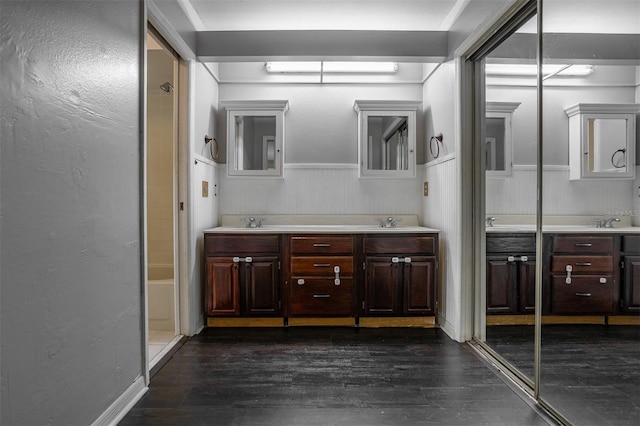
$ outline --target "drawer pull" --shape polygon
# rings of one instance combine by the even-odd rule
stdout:
[[[334,285],[339,286],[341,283],[339,274],[340,272],[340,267],[335,265],[334,270],[335,277],[334,281]]]
[[[326,248],[331,246],[330,244],[320,243],[317,243],[313,244],[313,247],[320,248]]]
[[[240,262],[244,262],[251,263],[252,261],[252,257],[240,258],[242,257],[233,257],[233,262],[237,263]]]
[[[591,243],[575,243],[575,246],[578,247],[592,247],[593,244]]]
[[[411,263],[412,260],[411,257],[392,257],[392,263]]]
[[[590,262],[576,262],[576,266],[592,266],[592,263]]]
[[[332,265],[328,264],[315,263],[313,266],[316,267],[329,267]]]
[[[602,284],[606,284],[607,282],[607,278],[603,277],[602,276],[599,280],[600,283]]]
[[[303,285],[305,284],[305,280],[303,279],[298,279],[297,282],[298,285]]]
[[[313,297],[316,298],[329,298],[332,297],[328,294],[314,294]]]
[[[582,297],[591,297],[591,293],[575,293],[575,296]]]
[[[565,269],[567,273],[565,280],[566,285],[567,284],[571,284],[572,282],[571,274],[572,270],[573,269],[571,265],[566,265],[566,267]]]

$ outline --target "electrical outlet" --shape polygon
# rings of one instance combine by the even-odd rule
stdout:
[[[428,196],[429,191],[429,187],[428,182],[425,181],[424,183],[423,192],[425,197]]]
[[[206,181],[202,181],[202,196],[203,198],[207,198],[208,196],[208,182]]]

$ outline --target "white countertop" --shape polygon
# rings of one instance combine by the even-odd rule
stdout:
[[[385,228],[374,225],[339,225],[335,224],[325,225],[267,225],[257,228],[253,228],[229,226],[221,226],[204,230],[203,233],[258,233],[265,234],[274,233],[279,234],[312,233],[349,234],[372,233],[380,234],[417,233],[439,233],[439,230],[431,228],[419,226],[398,226],[394,228]]]
[[[222,215],[221,226],[204,230],[204,233],[247,233],[300,234],[305,233],[326,234],[403,233],[439,233],[439,230],[418,225],[418,217],[414,215],[261,215]],[[255,217],[257,221],[261,222],[263,226],[256,228],[249,228],[245,226],[246,217]],[[387,217],[391,217],[397,222],[395,228],[380,227]]]

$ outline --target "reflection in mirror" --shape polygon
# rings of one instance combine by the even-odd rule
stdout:
[[[486,76],[484,89],[485,106],[483,127],[485,148],[483,161],[485,172],[485,214],[486,222],[484,291],[485,342],[497,355],[506,361],[523,380],[533,383],[534,371],[534,332],[536,241],[534,229],[509,228],[503,216],[525,212],[535,216],[535,207],[531,208],[530,201],[535,199],[535,156],[527,165],[528,169],[525,174],[516,173],[513,163],[516,155],[535,150],[536,143],[534,126],[536,105],[535,88],[528,85],[513,84],[514,76]],[[484,59],[485,63],[506,61],[511,59],[502,55],[502,51],[499,46]],[[516,55],[521,56],[535,50],[535,40],[525,38]],[[520,35],[518,31],[502,42],[512,45]],[[535,16],[528,22],[535,22]]]
[[[564,416],[568,425],[637,425],[640,419],[640,327],[637,298],[640,282],[636,261],[640,258],[640,235],[631,224],[638,225],[639,214],[638,179],[632,180],[636,169],[634,130],[640,93],[637,88],[640,51],[637,47],[640,33],[640,1],[611,2],[607,1],[564,0],[544,2],[542,53],[544,63],[590,63],[594,65],[591,75],[571,78],[558,76],[545,80],[542,87],[544,119],[543,150],[547,153],[568,149],[570,176],[568,180],[564,171],[545,170],[543,190],[543,222],[550,223],[558,216],[569,222],[587,218],[596,220],[578,233],[545,231],[543,255],[546,269],[543,278],[540,377],[540,398]],[[597,228],[613,221],[616,229]],[[621,105],[634,111],[616,110]],[[572,108],[580,111],[570,115]]]
[[[235,166],[237,170],[275,170],[275,146],[276,118],[273,116],[248,116],[236,115],[235,120],[236,129],[235,134],[236,163]]]
[[[409,153],[408,140],[408,116],[368,116],[367,120],[368,130],[368,157],[367,162],[369,170],[408,170]]]
[[[621,119],[598,119],[592,118],[588,120],[588,127],[589,161],[589,171],[594,172],[622,172],[626,171],[626,150],[627,120]]]
[[[254,101],[239,100],[235,101],[221,101],[221,105],[227,110],[227,172],[229,176],[263,176],[282,177],[282,172],[284,137],[284,116],[288,109],[288,101]]]
[[[485,124],[485,168],[487,176],[510,176],[512,173],[512,116],[514,111],[521,104],[518,102],[499,102],[493,101],[486,103],[485,109],[486,113]]]
[[[565,109],[569,124],[570,164],[572,180],[593,178],[600,179],[633,179],[635,175],[635,157],[636,137],[635,130],[636,112],[640,111],[640,104],[584,104],[580,103]],[[603,67],[598,67],[597,71],[601,71]]]
[[[411,178],[415,176],[416,160],[415,150],[416,140],[416,113],[422,102],[418,101],[382,101],[355,100],[354,109],[358,115],[359,163],[359,177],[382,177]]]

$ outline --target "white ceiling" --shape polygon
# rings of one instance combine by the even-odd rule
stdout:
[[[453,21],[469,2],[478,0],[180,0],[183,7],[199,31],[295,30],[402,30],[423,31],[448,30]]]

